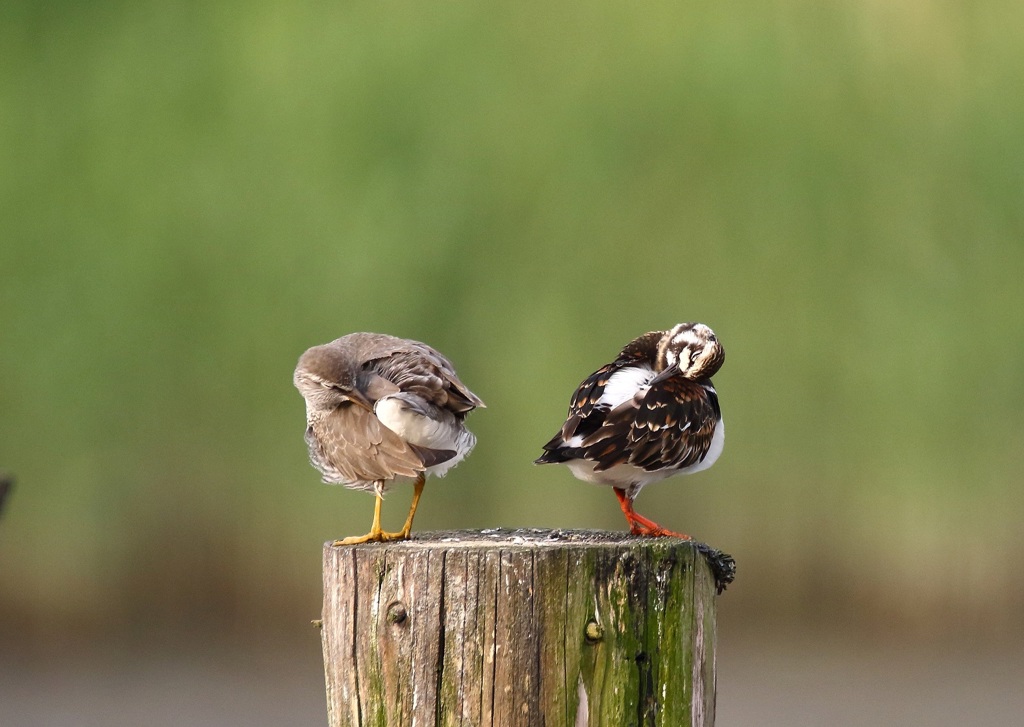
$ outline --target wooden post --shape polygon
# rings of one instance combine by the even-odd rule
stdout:
[[[650,727],[711,726],[715,720],[715,580],[696,545],[672,538],[637,538],[622,532],[498,530],[421,533],[408,542],[325,547],[322,637],[330,727]]]

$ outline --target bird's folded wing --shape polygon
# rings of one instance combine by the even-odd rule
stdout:
[[[577,416],[581,419],[585,419],[590,416],[600,400],[610,379],[621,367],[613,362],[602,367],[589,376],[577,389],[574,393],[570,405],[569,414]]]
[[[587,459],[597,462],[597,470],[605,470],[618,464],[626,463],[649,471],[684,468],[702,460],[709,450],[719,414],[716,393],[701,384],[678,376],[655,382],[643,397],[628,401],[608,413],[601,427],[585,438],[582,444]]]
[[[413,393],[436,405],[457,413],[464,413],[484,404],[458,377],[451,363],[440,353],[424,344],[419,344],[407,350],[401,350],[373,360],[370,365],[375,373],[397,385],[401,390]]]
[[[587,436],[601,426],[608,410],[607,406],[598,406],[609,380],[620,367],[613,363],[604,366],[596,371],[583,381],[573,394],[570,404],[568,415],[560,433],[560,437],[563,444],[576,436]]]
[[[361,407],[352,405],[338,408],[320,422],[320,443],[328,460],[350,481],[365,481],[388,480],[398,477],[414,477],[425,470],[423,458],[414,448],[381,423],[373,413]]]

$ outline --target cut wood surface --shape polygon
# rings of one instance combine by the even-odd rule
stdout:
[[[420,533],[409,541],[351,546],[325,545],[322,633],[330,727],[415,727],[440,726],[485,727],[595,727],[713,725],[715,702],[715,580],[696,544],[672,538],[640,538],[617,532],[503,529]]]

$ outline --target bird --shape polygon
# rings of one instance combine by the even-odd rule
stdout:
[[[558,433],[547,442],[536,464],[564,463],[578,480],[612,486],[633,535],[674,536],[690,541],[691,536],[667,530],[634,510],[634,499],[646,485],[680,474],[689,474],[710,468],[723,451],[725,430],[717,393],[711,379],[724,363],[724,348],[710,327],[699,322],[680,323],[668,330],[647,332],[627,344],[613,361],[598,369],[581,383],[571,397],[568,416]]]
[[[359,332],[349,334],[328,343],[309,348],[300,356],[292,380],[306,402],[306,439],[311,463],[321,474],[324,482],[375,493],[376,499],[372,527],[367,534],[334,541],[334,546],[408,539],[427,475],[441,476],[464,459],[474,447],[477,439],[465,426],[466,415],[485,403],[460,380],[450,360],[425,343],[384,334]],[[413,481],[414,493],[406,523],[399,532],[385,532],[380,525],[382,498],[393,483]]]
[[[10,474],[0,469],[0,516],[2,516],[6,500],[12,489],[15,481],[13,475]]]

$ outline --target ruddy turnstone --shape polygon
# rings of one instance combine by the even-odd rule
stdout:
[[[408,538],[427,474],[442,476],[470,453],[477,439],[463,424],[468,412],[485,404],[460,381],[451,362],[439,352],[423,343],[382,334],[354,333],[305,351],[299,360],[292,380],[306,401],[307,427],[305,436],[312,465],[321,472],[324,482],[374,492],[376,499],[373,522],[368,534],[335,541],[337,545]],[[383,494],[394,482],[415,481],[414,495],[406,523],[400,532],[384,532],[379,524]]]
[[[625,346],[614,361],[600,368],[581,383],[572,396],[568,416],[560,431],[543,447],[545,451],[535,463],[564,463],[580,480],[612,486],[633,534],[691,538],[668,530],[633,511],[633,501],[645,485],[679,474],[688,474],[709,468],[720,456],[724,443],[724,427],[717,394],[710,378],[724,363],[724,349],[711,329],[702,323],[681,323],[666,331],[653,331],[640,336]]]

